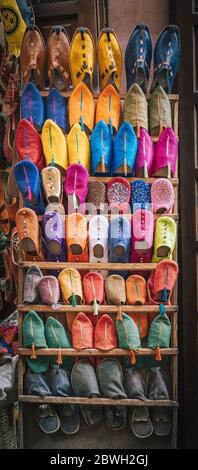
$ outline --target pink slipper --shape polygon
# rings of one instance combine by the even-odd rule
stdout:
[[[138,150],[136,159],[135,172],[136,177],[151,177],[153,173],[154,169],[155,148],[151,138],[146,130],[147,129],[141,128],[140,132],[140,136],[138,139]]]
[[[175,197],[173,185],[172,184],[168,179],[164,178],[160,178],[155,181],[152,185],[151,190],[151,197],[152,207],[153,213],[158,214],[168,214],[172,213],[174,202]]]
[[[152,212],[142,209],[143,210],[138,210],[133,214],[131,228],[132,229],[131,236],[132,243],[131,258],[131,262],[137,263],[144,262],[150,262],[152,258],[152,250],[154,231],[154,217]]]
[[[155,167],[153,176],[169,177],[168,178],[175,176],[176,167],[176,163],[178,155],[178,141],[176,136],[172,128],[166,128],[161,134],[158,141],[156,145],[156,154]]]

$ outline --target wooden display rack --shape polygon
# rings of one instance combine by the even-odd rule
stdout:
[[[167,313],[171,314],[171,347],[167,349],[161,349],[161,353],[163,357],[170,356],[171,364],[170,366],[172,379],[172,393],[171,400],[145,400],[145,401],[129,399],[115,400],[104,398],[59,397],[49,397],[41,398],[37,396],[30,396],[24,395],[24,390],[23,381],[25,369],[25,357],[31,355],[31,350],[22,347],[22,330],[23,320],[25,313],[32,309],[38,312],[43,312],[58,316],[60,314],[70,312],[76,314],[83,310],[84,313],[93,313],[92,307],[88,305],[80,305],[73,307],[70,305],[60,305],[55,309],[46,305],[23,305],[23,291],[25,272],[27,268],[35,264],[39,266],[41,270],[53,269],[58,271],[67,267],[73,267],[80,270],[108,270],[142,271],[149,272],[156,269],[156,263],[105,263],[98,265],[98,263],[75,263],[29,262],[19,260],[19,290],[18,294],[19,328],[19,354],[18,383],[19,417],[19,446],[23,449],[23,403],[35,403],[68,404],[107,406],[107,405],[114,406],[118,405],[129,406],[168,407],[172,409],[172,425],[171,448],[177,448],[177,421],[178,399],[178,352],[177,331],[178,317],[177,294],[177,285],[175,286],[172,298],[172,305],[166,307]],[[112,357],[121,357],[130,355],[130,351],[122,349],[116,349],[106,352],[102,352],[96,349],[89,349],[81,351],[74,349],[61,349],[62,356],[73,356],[84,357],[89,356]],[[136,313],[159,312],[159,306],[152,305],[136,306],[127,305],[122,307],[124,312]],[[179,95],[169,95],[169,99],[171,104],[173,128],[178,137],[178,109]],[[175,220],[178,227],[178,186],[179,182],[176,174],[176,178],[170,179],[174,187],[175,195],[174,213],[169,215]],[[36,351],[37,356],[57,356],[58,349],[41,349]],[[112,315],[116,315],[117,311],[117,307],[113,305],[104,305],[100,307],[99,312],[103,312]],[[148,348],[143,348],[135,352],[137,356],[154,356],[156,352]],[[130,182],[140,179],[143,179],[151,185],[157,178],[126,178]],[[112,178],[106,177],[89,177],[89,181],[99,180],[106,183]],[[177,260],[177,241],[172,259]],[[70,92],[64,93],[63,91],[62,95],[67,98],[72,94]],[[40,93],[45,98],[48,94],[47,90]],[[97,99],[99,93],[95,93],[93,98]],[[38,217],[39,222],[43,217]],[[121,96],[122,101],[125,96]],[[147,99],[151,97],[148,94]],[[152,139],[156,141],[157,137]],[[155,216],[156,219],[161,216]]]

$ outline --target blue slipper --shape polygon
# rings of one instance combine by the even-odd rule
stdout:
[[[36,126],[40,130],[43,126],[45,118],[44,113],[44,106],[43,99],[40,94],[40,93],[36,87],[32,82],[29,82],[25,87],[22,94],[21,99],[21,119],[26,119]]]
[[[45,208],[43,202],[41,190],[41,184],[39,172],[35,164],[28,160],[24,160],[17,163],[14,168],[14,173],[16,181],[18,188],[21,193],[23,197],[23,202],[24,206],[33,210],[39,215],[43,215]]]
[[[144,209],[151,210],[151,189],[149,184],[143,180],[137,180],[132,183],[131,184],[131,209],[132,213],[139,209]]]
[[[35,21],[35,17],[33,8],[30,0],[17,0],[17,3],[23,18],[25,22],[28,27],[34,25]]]
[[[50,91],[46,100],[46,119],[50,119],[53,121],[66,132],[68,130],[67,115],[67,104],[65,99],[61,94],[56,88],[52,88]]]
[[[152,43],[151,39],[150,32],[147,26],[143,24],[138,24],[133,31],[128,42],[125,54],[125,65],[127,84],[127,92],[133,83],[137,83],[142,89],[146,93],[147,89],[149,79],[150,69],[152,54]]]
[[[181,53],[180,36],[178,27],[175,25],[167,25],[161,32],[156,43],[154,51],[154,78],[152,86],[152,89],[159,84],[167,93],[171,93],[173,83],[179,67]]]
[[[111,134],[108,126],[104,120],[100,120],[93,131],[90,139],[91,149],[91,173],[94,177],[94,175],[99,175],[101,176],[106,175],[110,175],[111,166],[112,150],[113,143]]]
[[[135,132],[133,128],[129,122],[124,122],[119,129],[114,141],[114,147],[112,167],[112,175],[127,176],[131,176],[133,172],[135,166],[135,162],[138,148],[138,141]]]
[[[126,218],[122,216],[117,217],[113,218],[109,225],[109,262],[116,263],[126,263],[130,262],[131,237],[131,226],[130,221]],[[118,274],[125,278],[129,276],[127,271],[110,271],[109,274]]]

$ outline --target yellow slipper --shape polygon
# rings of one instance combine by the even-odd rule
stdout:
[[[81,124],[81,129],[89,133],[93,130],[94,124],[94,113],[95,109],[94,100],[93,96],[91,92],[84,82],[80,82],[73,91],[70,97],[69,102],[69,124],[71,128],[77,122]]]
[[[79,27],[81,28],[77,28],[73,36],[70,49],[69,64],[70,62],[70,69],[73,86],[75,88],[79,82],[83,81],[89,88],[92,88],[92,80],[94,68],[95,51],[95,47],[93,38],[89,29],[84,27]]]
[[[90,168],[90,147],[89,140],[85,132],[81,130],[81,127],[79,123],[75,123],[71,129],[68,135],[67,140],[67,145],[68,153],[69,165],[76,163],[80,164],[87,168],[89,172]]]
[[[99,67],[100,85],[101,91],[105,88],[108,83],[112,83],[119,93],[120,88],[122,68],[122,53],[120,45],[117,37],[115,33],[112,29],[108,28],[104,28],[101,32],[99,38],[97,46],[97,59]]]
[[[63,174],[64,173],[68,165],[66,140],[63,133],[59,126],[51,119],[46,120],[42,130],[42,142],[46,163],[48,165],[57,166]]]
[[[172,255],[175,247],[176,239],[176,224],[174,220],[170,217],[166,216],[159,218],[156,222],[155,230],[154,243],[154,249],[153,253],[152,262],[157,263],[163,259],[172,259]]]

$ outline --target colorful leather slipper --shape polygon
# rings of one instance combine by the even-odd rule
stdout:
[[[50,358],[47,356],[42,356],[36,357],[36,349],[41,349],[39,348],[47,349],[47,344],[45,336],[44,325],[42,320],[38,314],[34,311],[30,310],[25,316],[23,323],[23,347],[32,349],[32,355],[25,358],[29,367],[33,372],[38,373],[43,373],[47,371],[49,367],[50,362]]]
[[[140,136],[138,139],[138,149],[136,158],[135,169],[135,176],[138,177],[150,177],[152,176],[154,171],[155,157],[155,148],[151,138],[146,130],[147,129],[141,128],[140,131]]]
[[[89,140],[86,134],[81,128],[80,124],[79,123],[75,123],[72,127],[67,137],[67,141],[68,153],[69,164],[80,164],[84,166],[89,172],[90,168],[90,147]]]
[[[135,133],[130,123],[128,122],[124,122],[119,129],[118,133],[116,135],[114,142],[114,147],[112,167],[112,173],[113,175],[117,174],[126,176],[130,176],[133,174],[138,146],[138,141]]]
[[[83,295],[81,278],[80,274],[76,269],[72,268],[66,268],[60,272],[58,276],[58,278],[60,286],[63,299],[63,301],[67,304],[72,304],[72,306],[74,306],[79,305],[83,303]]]
[[[27,28],[23,39],[20,58],[20,65],[21,69],[22,79],[24,83],[32,82],[42,90],[44,89],[45,85],[45,73],[46,53],[46,49],[44,40],[40,30],[34,25],[28,28]]]
[[[24,285],[23,296],[23,302],[26,304],[35,304],[39,303],[39,296],[38,285],[40,281],[43,277],[43,275],[39,267],[37,266],[31,266],[27,271],[25,275]]]
[[[33,26],[35,22],[35,16],[31,1],[32,0],[17,0],[17,3],[20,10],[23,18],[27,26]]]
[[[108,28],[104,28],[101,32],[99,36],[97,47],[97,59],[99,68],[100,84],[101,91],[110,83],[115,87],[118,92],[120,91],[121,76],[122,70],[122,53],[120,45],[117,37],[113,29]]]
[[[83,81],[91,90],[92,88],[92,81],[94,69],[95,53],[95,47],[93,38],[89,29],[84,27],[81,27],[76,29],[72,39],[70,50],[69,62],[73,87],[75,88],[79,82]]]
[[[45,375],[40,373],[33,373],[31,369],[27,368],[25,374],[24,378],[24,382],[25,394],[43,397],[52,395],[52,393],[50,389],[48,381]]]
[[[125,281],[123,277],[117,274],[114,274],[107,277],[105,284],[105,291],[107,303],[111,305],[121,305],[126,303],[126,296]]]
[[[100,305],[104,303],[104,279],[102,275],[100,273],[96,272],[88,272],[83,278],[83,287],[85,303],[88,305],[92,305],[93,307],[93,311],[94,315],[98,315],[99,308],[99,304]]]
[[[59,349],[58,356],[52,358],[52,363],[57,363],[59,366],[63,364],[70,372],[73,366],[74,362],[73,357],[65,357],[67,356],[62,357],[61,353],[61,349],[67,349],[72,347],[70,335],[68,331],[64,327],[62,323],[53,317],[48,317],[45,326],[45,334],[48,347],[51,348]]]
[[[134,435],[139,438],[147,438],[152,435],[153,431],[153,426],[151,420],[149,416],[149,411],[148,407],[128,407],[128,415],[131,428]],[[131,399],[143,400],[147,400],[147,392],[146,385],[141,375],[138,370],[133,367],[129,368],[126,368],[124,374],[124,388],[128,398]]]
[[[54,26],[49,34],[47,47],[48,75],[50,85],[50,89],[53,86],[60,91],[67,90],[69,89],[70,80],[69,59],[70,47],[70,43],[69,38],[65,29],[63,26]]]
[[[32,123],[39,130],[41,130],[43,126],[45,117],[44,110],[44,106],[43,99],[35,85],[31,82],[29,82],[25,87],[22,94],[21,99],[21,119],[26,119]]]
[[[129,262],[131,243],[131,229],[129,220],[125,217],[114,217],[109,224],[109,262],[125,263]]]
[[[8,212],[6,208],[4,195],[2,178],[0,178],[0,228],[2,231],[4,235],[8,235],[10,232],[10,225],[9,216]]]
[[[51,119],[46,120],[42,130],[42,142],[46,163],[48,165],[57,166],[64,175],[65,171],[68,165],[67,153],[67,149],[65,137],[62,131],[58,125],[54,122]]]
[[[40,246],[39,240],[40,240],[39,226],[38,219],[34,211],[28,208],[23,208],[19,209],[16,215],[16,226],[18,233],[19,237],[19,241],[20,241],[25,252],[33,256],[39,256]]]
[[[48,96],[47,96],[45,104],[46,113],[46,117],[47,121],[49,119],[55,122],[63,131],[64,132],[66,132],[68,128],[67,117],[67,103],[65,99],[61,94],[56,88],[52,88],[49,92]]]
[[[159,262],[157,266],[155,271],[150,276],[148,280],[148,284],[147,286],[148,290],[149,302],[151,304],[156,304],[163,303],[171,305],[171,297],[175,283],[176,283],[179,271],[177,263],[174,261],[165,259]]]
[[[113,177],[107,184],[107,200],[109,205],[109,209],[113,212],[114,208],[120,209],[119,210],[119,211],[123,211],[124,215],[131,211],[130,210],[130,205],[131,188],[129,183],[126,178],[118,177]]]
[[[96,181],[88,183],[88,192],[86,202],[89,203],[89,213],[95,214],[95,210],[96,208],[100,208],[101,213],[105,212],[104,206],[107,201],[106,196],[106,186],[102,181],[96,180]],[[92,208],[93,205],[93,210]]]
[[[69,121],[70,129],[77,121],[81,126],[82,131],[84,131],[89,134],[92,132],[94,125],[94,121],[95,107],[93,95],[89,89],[84,82],[80,82],[74,89],[71,94],[69,101]]]
[[[1,11],[2,19],[4,27],[5,35],[8,45],[10,54],[16,56],[14,57],[19,57],[21,52],[21,45],[25,31],[26,25],[24,21],[19,7],[16,0],[1,0]]]
[[[61,174],[59,169],[55,167],[51,166],[44,168],[41,172],[41,174],[42,186],[46,201],[50,204],[51,203],[61,203],[62,199],[62,189]]]
[[[15,137],[15,133],[12,128],[11,118],[9,117],[8,117],[6,122],[5,129],[3,144],[3,148],[4,156],[7,162],[12,165],[14,157],[14,147]]]
[[[129,276],[126,281],[126,287],[127,303],[130,305],[145,305],[146,303],[147,292],[146,287],[146,283],[145,279],[141,276],[136,274]]]
[[[60,255],[62,250],[62,246],[64,242],[65,238],[65,226],[63,218],[60,214],[59,212],[51,212],[47,210],[43,216],[42,221],[42,231],[43,237],[45,244],[46,247],[49,252],[56,256]]]
[[[132,240],[131,261],[132,263],[145,262],[150,262],[152,258],[152,251],[154,231],[154,217],[152,212],[144,209],[135,211],[132,218],[131,228],[132,232],[131,233]]]
[[[154,51],[154,78],[152,87],[153,89],[157,84],[163,87],[166,93],[171,93],[172,88],[180,63],[181,49],[179,29],[178,26],[172,24],[165,27],[161,32],[157,40]]]
[[[77,209],[80,205],[84,204],[87,196],[88,188],[88,171],[83,165],[79,164],[73,164],[68,167],[64,184],[64,190],[66,195],[68,199],[68,213],[70,213]]]
[[[142,89],[146,94],[150,74],[150,70],[152,55],[152,44],[150,32],[148,27],[144,24],[138,24],[134,29],[130,37],[126,48],[125,55],[125,65],[127,84],[127,91],[131,86],[132,84],[137,83]]]
[[[164,128],[172,128],[172,122],[171,107],[169,99],[165,91],[161,86],[157,86],[152,93],[151,97],[149,101],[149,126],[150,132],[152,136],[160,136]]]
[[[118,130],[120,121],[121,109],[121,102],[120,97],[118,93],[115,89],[113,85],[109,83],[100,94],[97,101],[96,108],[96,124],[98,124],[101,120],[105,121],[107,125],[109,125],[111,135],[115,134]]]
[[[94,327],[92,321],[82,312],[81,312],[77,314],[77,315],[74,319],[71,330],[72,340],[72,347],[78,350],[88,349],[92,349],[93,347],[93,343]]]
[[[46,275],[48,276],[43,276],[43,277],[39,282],[38,288],[39,294],[40,299],[42,304],[51,305],[57,305],[59,301],[60,296],[60,292],[59,285],[57,278],[54,276]]]
[[[124,120],[130,123],[135,130],[138,138],[140,137],[140,129],[143,128],[148,131],[148,104],[145,96],[142,90],[138,84],[134,83],[129,89],[125,99],[123,110],[124,116]]]
[[[97,398],[101,396],[97,379],[94,367],[89,361],[90,360],[82,359],[76,362],[72,370],[71,377],[71,381],[75,396],[79,397],[83,397],[90,398],[95,397]],[[102,418],[102,410],[100,406],[97,407],[93,406],[86,406],[80,405],[81,412],[85,421],[88,425],[92,427],[97,426],[101,422]]]
[[[14,173],[14,169],[16,164],[18,161],[18,156],[15,145],[14,147],[13,158],[13,162],[11,167],[10,170],[7,183],[8,189],[9,194],[13,197],[19,198],[19,190],[16,181]]]
[[[99,319],[96,324],[94,332],[94,345],[93,347],[102,351],[110,351],[110,350],[118,348],[118,343],[117,334],[116,330],[115,323],[112,318],[108,315],[107,314],[103,314]]]
[[[154,246],[152,262],[158,262],[164,259],[172,259],[172,255],[175,247],[176,239],[176,234],[177,230],[175,221],[171,218],[167,216],[164,216],[157,219],[155,229]]]
[[[38,405],[34,406],[34,416],[36,420],[38,425],[43,432],[47,434],[53,434],[57,432],[59,430],[60,426],[60,420],[55,410],[51,405],[47,404],[40,404],[42,405]]]
[[[68,258],[68,262],[88,262],[88,241],[87,222],[85,217],[81,214],[77,213],[72,213],[74,214],[69,214],[66,218],[66,238]]]
[[[156,145],[156,154],[154,171],[153,176],[158,176],[165,177],[169,178],[174,177],[176,170],[176,164],[178,156],[178,140],[172,128],[168,127],[162,132],[160,136]]]
[[[89,224],[89,261],[91,262],[104,263],[108,263],[108,219],[104,216],[100,215],[96,215],[91,218]],[[101,270],[101,274],[106,277],[108,272]]]
[[[155,400],[170,400],[170,381],[168,376],[162,368],[158,367],[154,367],[149,370],[146,383],[148,395],[148,399]],[[168,409],[165,407],[160,407],[152,410],[152,419],[153,429],[154,433],[158,436],[164,437],[171,433],[171,421]]]
[[[153,212],[159,214],[168,214],[172,213],[175,197],[174,189],[172,183],[168,180],[164,178],[160,178],[160,179],[155,180],[151,187],[151,199]]]
[[[110,133],[109,128],[105,121],[101,119],[95,127],[90,139],[91,149],[91,173],[94,177],[94,175],[105,176],[109,176],[111,171],[112,147],[113,143],[111,134]]]
[[[71,384],[71,380],[69,372],[64,368],[57,365],[53,365],[50,371],[49,381],[53,396],[70,397],[74,396],[74,392],[73,392]],[[69,405],[58,405],[57,409],[60,421],[60,427],[63,433],[67,435],[71,435],[75,434],[79,431],[80,425],[80,418],[79,411],[77,406],[68,404]]]
[[[133,213],[137,210],[142,209],[147,209],[147,210],[151,209],[151,189],[149,184],[143,180],[137,180],[132,183],[131,184],[131,209]]]
[[[27,158],[34,163],[37,167],[40,172],[44,166],[44,162],[42,144],[40,135],[31,123],[27,119],[22,119],[19,123],[17,127],[15,141],[16,149],[21,160],[26,160]]]
[[[96,371],[98,381],[101,393],[104,397],[112,399],[123,399],[127,398],[123,385],[123,371],[119,361],[115,359],[112,358],[108,359],[103,359],[99,364]],[[111,407],[105,407],[105,422],[108,428],[114,431],[120,430],[124,428],[126,424],[126,408],[122,406],[115,406]]]
[[[40,175],[38,169],[34,163],[28,160],[24,160],[17,163],[15,166],[14,172],[18,188],[22,195],[24,207],[27,207],[31,209],[35,210],[36,214],[44,214],[44,207],[41,188],[41,184]]]

